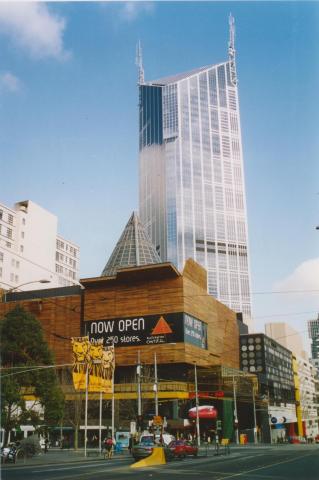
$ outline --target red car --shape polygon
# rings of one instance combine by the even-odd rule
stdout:
[[[178,441],[174,441],[169,444],[169,448],[175,457],[182,458],[184,458],[189,455],[192,455],[196,457],[198,454],[198,447],[191,443],[191,442],[183,440],[176,440]]]

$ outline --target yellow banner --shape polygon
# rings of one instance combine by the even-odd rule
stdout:
[[[101,366],[102,386],[102,391],[106,393],[111,393],[113,388],[113,375],[115,368],[115,358],[114,345],[109,347],[104,347],[103,349]]]
[[[73,382],[75,390],[86,390],[86,370],[88,365],[89,359],[89,352],[90,346],[89,337],[73,337],[71,340],[73,355],[73,370],[72,374],[73,378]]]
[[[114,346],[103,348],[103,341],[90,342],[88,337],[74,337],[72,340],[72,345],[74,361],[73,368],[73,381],[75,390],[86,390],[86,375],[88,371],[88,392],[98,392],[111,393],[113,388],[113,375],[115,367],[115,361]]]

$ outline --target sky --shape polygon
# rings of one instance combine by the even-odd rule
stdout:
[[[263,331],[264,322],[286,322],[301,332],[306,342],[306,320],[317,316],[319,309],[319,232],[315,228],[319,223],[319,187],[318,183],[319,121],[318,96],[319,72],[318,38],[319,30],[319,2],[304,2],[95,2],[7,3],[0,1],[0,202],[12,207],[16,201],[30,199],[56,215],[59,222],[59,234],[79,245],[81,250],[81,278],[100,275],[132,211],[138,209],[138,100],[135,50],[138,39],[142,44],[146,81],[227,60],[228,16],[230,12],[235,16],[237,63],[248,216],[252,302],[256,331]]]

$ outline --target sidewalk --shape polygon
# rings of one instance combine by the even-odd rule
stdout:
[[[41,453],[25,460],[21,459],[17,460],[15,464],[9,463],[2,464],[2,468],[5,467],[15,466],[36,465],[60,465],[66,463],[72,463],[90,461],[103,461],[107,462],[111,460],[104,459],[103,455],[100,455],[98,449],[87,449],[87,457],[84,456],[84,449],[79,449],[76,451],[72,449],[62,449],[52,448],[46,453]],[[128,451],[124,450],[121,454],[114,454],[113,459],[125,458],[126,457],[131,457]]]

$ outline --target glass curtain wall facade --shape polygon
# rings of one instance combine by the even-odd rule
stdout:
[[[251,327],[251,307],[247,236],[246,206],[240,121],[237,86],[234,77],[234,64],[230,61],[202,68],[183,74],[139,85],[140,199],[140,216],[161,258],[173,262],[181,271],[186,260],[191,257],[207,269],[209,293],[237,312],[243,312],[245,322]]]

